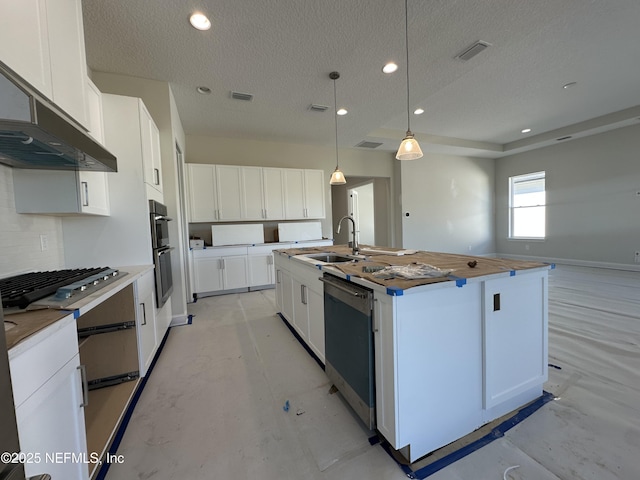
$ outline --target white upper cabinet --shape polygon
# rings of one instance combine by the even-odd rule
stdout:
[[[88,127],[88,112],[85,93],[87,72],[81,4],[81,0],[21,0],[0,2],[0,60],[14,70],[28,82],[86,128]]]
[[[159,130],[143,102],[140,99],[140,114],[139,118],[141,135],[142,149],[143,170],[144,182],[162,194],[162,174],[160,150],[160,137]]]
[[[88,112],[85,93],[87,73],[81,0],[47,0],[47,16],[53,97],[53,101],[83,126],[88,127]]]
[[[284,169],[278,168],[262,168],[263,180],[263,195],[264,201],[265,219],[281,220],[285,218],[284,187]]]
[[[314,170],[241,166],[187,164],[187,187],[190,203],[190,222],[246,221],[325,218],[324,174],[323,170]]]
[[[23,0],[19,1],[0,1],[0,60],[10,67],[48,98],[52,99],[52,87],[48,29],[47,24],[47,0]]]
[[[324,172],[321,170],[299,169],[284,169],[285,213],[287,219],[300,219],[325,218],[324,181]]]
[[[264,194],[263,181],[263,169],[260,167],[241,167],[242,183],[242,218],[248,220],[261,220],[265,218]]]
[[[217,216],[217,221],[234,221],[243,220],[242,211],[242,167],[237,166],[215,165],[216,187],[216,196],[218,209]]]
[[[242,167],[243,184],[242,182],[243,216],[243,220],[279,220],[285,218],[284,207],[283,180],[283,169],[277,168],[250,167],[244,166]]]
[[[193,164],[187,164],[186,172],[187,174],[187,189],[189,200],[189,222],[207,222],[216,221],[217,205],[215,190],[215,169],[213,165]]]

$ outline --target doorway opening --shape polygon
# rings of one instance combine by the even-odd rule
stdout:
[[[364,245],[391,246],[392,234],[390,191],[390,179],[385,177],[348,177],[348,184],[331,187],[334,244],[349,244],[351,240],[352,223],[348,222],[349,228],[341,229],[340,235],[336,233],[337,223],[344,215],[352,215],[356,224],[356,236],[358,243]]]

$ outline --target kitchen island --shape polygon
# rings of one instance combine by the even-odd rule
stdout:
[[[547,380],[547,276],[549,265],[538,263],[377,247],[363,248],[356,262],[332,263],[308,257],[321,251],[342,255],[351,254],[350,247],[337,245],[330,248],[280,250],[276,256],[276,298],[279,312],[298,334],[318,360],[324,363],[324,319],[322,273],[328,273],[373,291],[373,329],[376,429],[392,446],[412,462],[541,396],[543,383]],[[389,266],[407,266],[415,263],[432,265],[445,271],[445,276],[427,279],[381,278],[369,270]]]

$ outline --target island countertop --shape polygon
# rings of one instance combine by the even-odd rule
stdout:
[[[407,250],[389,247],[378,247],[362,245],[359,255],[359,261],[352,263],[327,263],[304,257],[314,253],[333,253],[341,255],[349,255],[353,252],[348,245],[334,245],[325,247],[298,248],[278,250],[276,252],[313,264],[322,270],[331,271],[339,270],[348,279],[362,279],[398,292],[420,286],[446,282],[456,282],[456,286],[462,286],[469,280],[474,278],[498,274],[515,275],[518,270],[540,269],[547,269],[552,266],[545,263],[510,259],[485,257],[416,250]],[[443,270],[452,270],[448,275],[436,278],[422,278],[416,279],[390,278],[386,279],[377,277],[374,273],[363,271],[363,267],[390,266],[404,266],[417,263],[430,265]]]

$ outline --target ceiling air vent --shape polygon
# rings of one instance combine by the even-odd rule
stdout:
[[[481,41],[477,41],[455,57],[457,59],[463,61],[467,61],[474,57],[492,45],[487,42]]]
[[[363,141],[356,145],[356,147],[369,148],[371,149],[376,148],[382,145],[382,143],[366,141]]]
[[[236,92],[232,91],[231,94],[231,98],[233,99],[247,101],[252,101],[254,96],[252,94]]]
[[[570,139],[573,137],[571,136],[564,136],[566,137],[557,138],[556,141],[560,141]]]
[[[312,104],[309,106],[309,110],[311,111],[320,112],[324,112],[328,110],[329,108],[328,106],[316,104]]]

